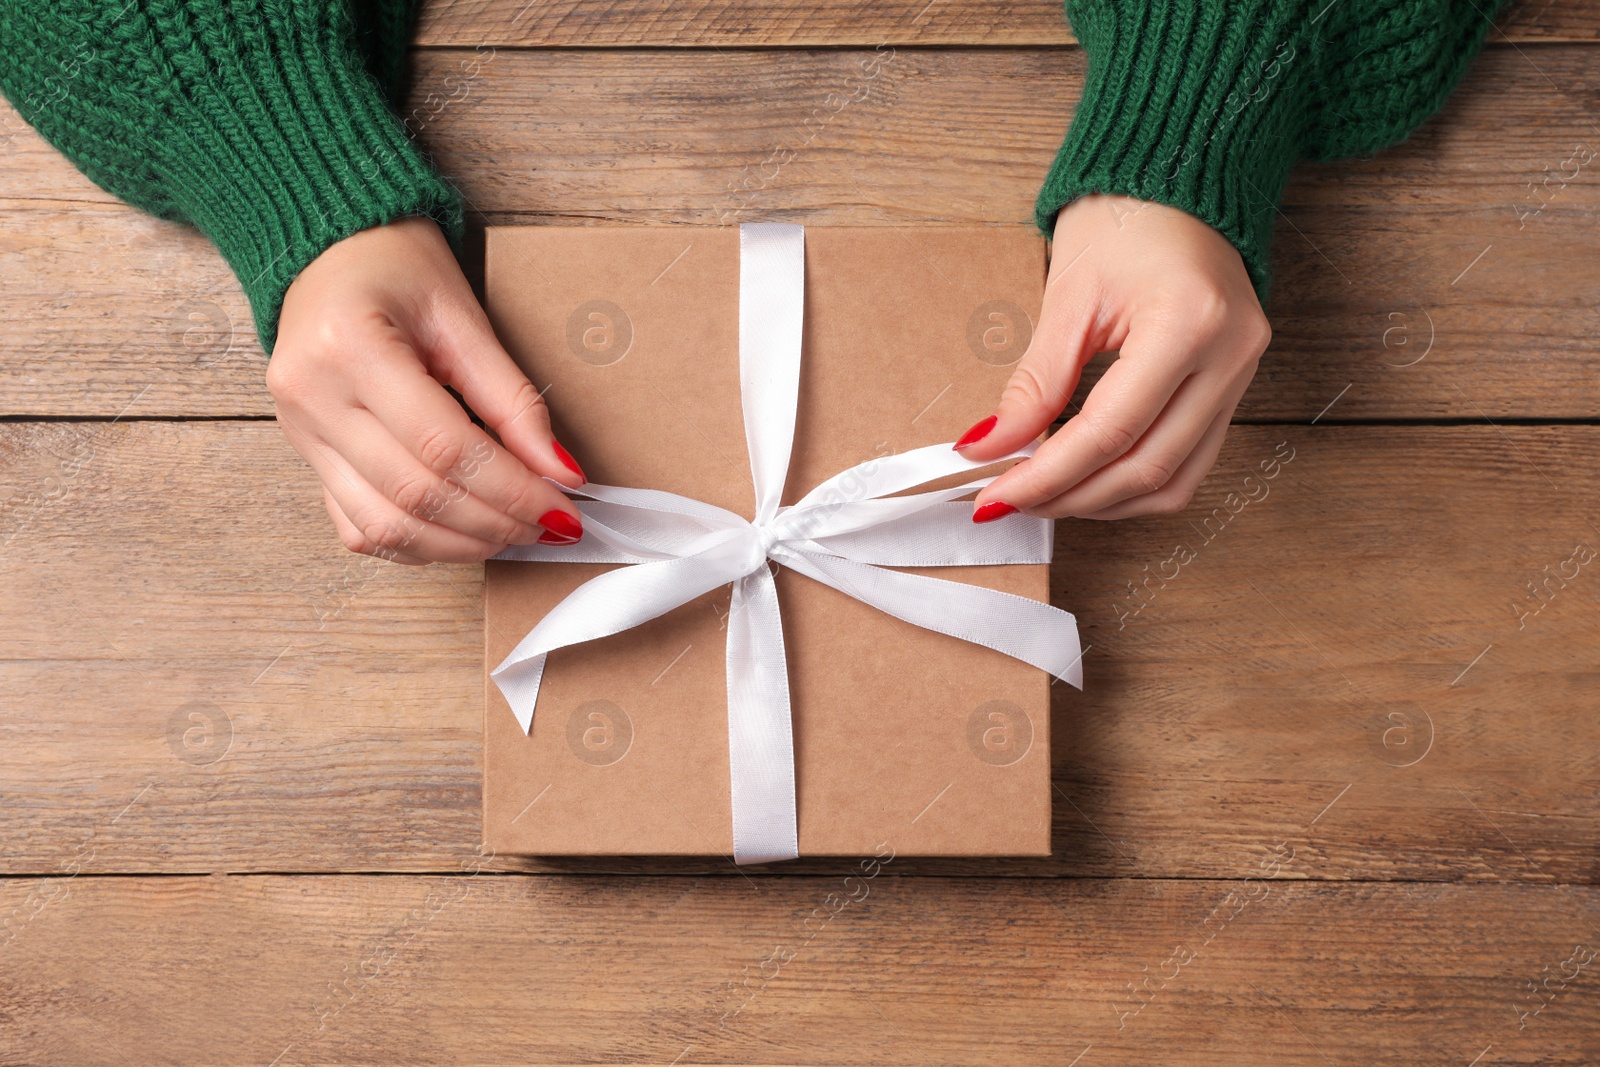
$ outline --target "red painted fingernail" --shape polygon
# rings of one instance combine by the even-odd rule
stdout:
[[[567,537],[550,531],[546,531],[541,534],[537,540],[539,544],[550,545],[567,545],[576,544],[579,539]]]
[[[577,461],[571,455],[558,441],[552,440],[552,448],[557,457],[561,462],[586,482],[587,478]]]
[[[583,533],[581,523],[565,512],[558,510],[549,510],[538,520],[538,524],[546,529],[549,534],[553,534],[570,542],[579,540]],[[540,540],[545,544],[544,539],[543,534]]]
[[[987,436],[993,429],[997,422],[997,415],[992,415],[975,424],[958,439],[952,447],[957,450],[975,443]]]
[[[1005,502],[993,501],[980,506],[974,512],[971,520],[975,523],[987,523],[1017,512],[1017,508]]]

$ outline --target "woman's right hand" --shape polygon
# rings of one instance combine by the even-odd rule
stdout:
[[[582,533],[577,508],[548,478],[575,489],[586,480],[577,462],[554,440],[543,398],[500,345],[436,222],[421,217],[364,230],[331,246],[302,271],[287,291],[266,379],[282,430],[323,481],[327,509],[347,549],[407,564],[480,561],[515,543],[573,544]],[[498,436],[498,441],[476,425],[446,387],[452,387]]]

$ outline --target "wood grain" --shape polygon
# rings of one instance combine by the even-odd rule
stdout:
[[[1219,465],[1187,513],[1118,523],[1062,522],[1053,574],[1053,601],[1078,615],[1086,646],[1084,693],[1056,687],[1053,857],[1042,861],[906,862],[905,871],[1079,877],[1244,877],[1277,842],[1297,849],[1304,878],[1599,882],[1600,783],[1591,754],[1600,744],[1592,651],[1600,637],[1600,578],[1574,552],[1598,549],[1600,427],[1449,427],[1235,427]],[[86,872],[451,870],[475,854],[479,831],[481,714],[481,567],[401,568],[344,552],[326,519],[316,479],[268,422],[158,422],[0,425],[0,693],[0,872],[45,875],[87,853]],[[500,857],[496,868],[737,874],[726,861],[540,861]],[[841,870],[840,860],[774,866],[783,874]]]
[[[476,222],[667,222],[701,226],[762,217],[897,227],[976,222],[1023,224],[1082,84],[1082,58],[1075,50],[1008,50],[899,50],[870,84],[860,83],[860,53],[819,50],[706,52],[633,51],[423,52],[415,99],[422,135],[469,198]],[[1274,343],[1239,411],[1240,419],[1309,421],[1340,394],[1326,418],[1592,417],[1600,402],[1600,377],[1592,372],[1600,262],[1589,252],[1600,227],[1600,187],[1590,166],[1560,188],[1540,186],[1547,206],[1532,216],[1529,182],[1540,183],[1583,143],[1600,150],[1587,116],[1600,98],[1600,70],[1581,46],[1486,52],[1441,116],[1375,160],[1302,166],[1291,183],[1277,229]],[[20,132],[0,163],[0,415],[269,415],[261,353],[245,302],[221,261],[197,234],[115,204],[30,131]],[[861,87],[862,98],[833,114],[822,103],[842,86]]]
[[[202,877],[28,880],[0,883],[0,914],[11,915],[2,953],[0,1057],[19,1062],[441,1063],[681,1063],[1070,1064],[1181,1063],[1195,1067],[1459,1064],[1592,1065],[1600,1055],[1600,997],[1594,961],[1600,900],[1594,887],[1319,884],[1269,878],[1243,882],[955,880],[896,877],[894,859],[871,878],[744,879],[528,877],[461,872],[445,877]],[[1535,1001],[1526,989],[1548,979],[1548,992]]]
[[[862,0],[703,0],[689,5],[666,0],[457,0],[423,6],[417,40],[427,46],[721,46],[732,47],[824,45],[1061,45],[1073,40],[1059,0],[912,0],[875,3]],[[1492,40],[1515,42],[1590,41],[1600,38],[1600,17],[1582,0],[1536,0],[1513,4],[1499,19]]]
[[[1577,147],[1600,148],[1600,14],[1585,0],[1515,2],[1444,113],[1377,158],[1298,167],[1277,220],[1274,343],[1244,404],[1234,427],[1218,466],[1186,513],[1111,524],[1060,523],[1052,595],[1083,627],[1087,692],[1055,695],[1053,856],[1043,861],[891,861],[873,872],[838,859],[739,870],[725,860],[544,861],[481,852],[481,567],[393,568],[339,547],[315,478],[274,427],[249,309],[225,265],[199,233],[142,216],[87,181],[0,101],[0,418],[0,499],[0,1062],[409,1062],[1373,1065],[1600,1063],[1597,964],[1570,968],[1600,945],[1600,720],[1593,664],[1600,628],[1600,546],[1600,426],[1525,423],[1596,419],[1600,192],[1593,164],[1558,177]],[[1023,224],[1083,85],[1084,62],[1054,0],[604,0],[456,0],[423,5],[409,123],[471,200],[470,276],[484,222],[714,225],[756,218],[882,225],[891,241],[942,223]],[[1451,420],[1414,426],[1348,426],[1350,420]],[[866,83],[859,64],[875,50],[888,62]],[[1094,360],[1077,403],[1109,361]]]

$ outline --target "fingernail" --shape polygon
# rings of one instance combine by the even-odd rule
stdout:
[[[567,545],[576,544],[579,539],[569,537],[555,533],[552,531],[546,531],[541,534],[537,540],[538,544],[551,545]]]
[[[975,523],[987,523],[1017,512],[1017,508],[1005,502],[993,501],[980,506],[974,512],[971,520]]]
[[[577,462],[571,455],[558,441],[552,440],[552,448],[558,459],[566,466],[586,482],[587,478],[583,471]]]
[[[541,543],[553,543],[543,540],[546,535],[553,534],[569,543],[581,539],[583,532],[581,523],[565,512],[553,509],[547,512],[538,520],[538,524],[546,529],[547,534],[540,537]]]
[[[975,443],[987,436],[993,429],[997,422],[997,415],[992,415],[975,424],[958,439],[952,447],[957,450]]]

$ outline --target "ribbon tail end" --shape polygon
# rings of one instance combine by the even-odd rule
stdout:
[[[1083,691],[1083,679],[1082,664],[1084,652],[1074,636],[1070,650],[1072,658],[1065,666],[1052,672],[1053,676],[1058,680],[1065,682],[1079,691]]]
[[[546,657],[542,654],[526,660],[503,663],[490,674],[525,735],[530,734]]]
[[[1067,683],[1079,691],[1083,690],[1081,659],[1067,669],[1056,675],[1059,680]]]

